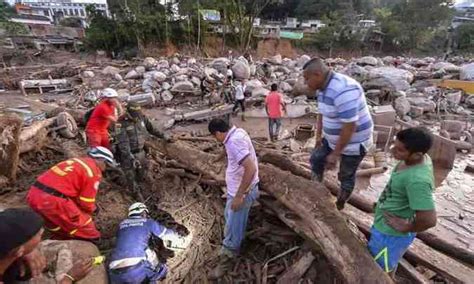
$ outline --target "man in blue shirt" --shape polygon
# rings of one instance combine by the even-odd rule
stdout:
[[[334,168],[337,162],[340,161],[340,167],[338,176],[341,186],[336,205],[339,210],[343,209],[355,185],[355,174],[358,167],[368,150],[373,144],[373,122],[368,109],[363,89],[357,81],[345,75],[334,72],[319,58],[314,58],[303,66],[305,81],[311,91],[319,91],[318,98],[318,107],[320,113],[317,118],[316,144],[310,160],[314,177],[322,183],[324,170]]]
[[[121,222],[117,237],[116,246],[111,254],[109,266],[109,272],[111,283],[153,283],[165,278],[168,269],[166,265],[159,262],[156,253],[149,246],[151,239],[154,237],[171,239],[180,242],[184,242],[184,238],[179,236],[176,232],[161,225],[157,222],[148,218],[149,211],[144,203],[133,203],[129,209],[128,218]]]

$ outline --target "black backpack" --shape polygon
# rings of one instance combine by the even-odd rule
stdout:
[[[95,108],[96,107],[92,108],[87,111],[86,112],[84,115],[84,125],[88,125],[87,124],[89,120],[92,115],[92,114],[95,109]]]

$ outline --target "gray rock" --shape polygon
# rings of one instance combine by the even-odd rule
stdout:
[[[228,68],[226,67],[230,65],[230,61],[226,58],[222,57],[221,58],[217,58],[213,60],[210,66],[215,69],[219,71],[221,73],[225,73],[227,69]]]
[[[232,65],[232,70],[235,78],[239,80],[244,79],[249,79],[250,75],[250,69],[249,65],[245,62],[241,60],[237,60],[233,66]]]
[[[171,67],[172,72],[176,73],[180,72],[181,68],[175,64],[174,63]]]
[[[348,65],[343,69],[342,69],[341,73],[345,74],[359,81],[360,82],[365,80],[369,73],[369,71],[365,69],[365,68],[354,63],[351,63]]]
[[[139,74],[143,76],[145,74],[146,70],[147,69],[143,66],[137,66],[135,69],[135,71]]]
[[[459,73],[461,70],[461,68],[451,63],[447,62],[439,62],[432,65],[431,66],[431,70],[435,71],[444,70],[449,73]]]
[[[196,86],[200,86],[201,82],[201,81],[200,79],[196,77],[192,77],[191,80],[192,83]]]
[[[173,98],[173,96],[171,92],[167,90],[161,93],[161,99],[166,102],[168,102],[172,100]]]
[[[462,66],[461,69],[460,78],[461,80],[474,81],[474,63],[473,63]]]
[[[411,107],[410,103],[407,99],[406,97],[400,97],[394,100],[394,109],[395,109],[397,114],[401,117],[403,117],[410,112]]]
[[[301,68],[311,59],[310,56],[306,55],[302,55],[302,56],[298,58],[297,63],[297,67]]]
[[[467,107],[472,108],[474,108],[474,96],[470,95],[472,96],[468,96],[465,101]]]
[[[187,81],[188,80],[188,76],[183,74],[184,75],[178,75],[174,77],[177,82]]]
[[[293,91],[291,95],[294,97],[304,95],[308,97],[309,98],[311,98],[315,96],[315,93],[311,92],[308,88],[303,77],[300,77],[296,82],[293,87]]]
[[[365,92],[366,97],[372,99],[379,98],[382,93],[382,91],[377,89],[371,89],[373,90],[369,90]]]
[[[367,65],[376,66],[378,65],[378,61],[377,58],[370,56],[364,56],[366,57],[359,58],[357,61],[358,64],[363,66]]]
[[[434,112],[436,109],[436,103],[435,103],[428,98],[424,97],[407,97],[407,99],[411,105],[417,106],[418,107],[422,107],[424,110],[424,112]]]
[[[171,60],[172,63],[176,65],[180,64],[180,60],[176,57],[173,57]]]
[[[148,57],[144,59],[143,64],[147,70],[150,70],[156,66],[158,62],[152,57]]]
[[[134,79],[138,79],[142,77],[136,70],[132,70],[128,72],[125,77],[125,80]]]
[[[120,73],[120,69],[117,68],[112,66],[108,66],[106,67],[102,70],[102,74],[107,75],[114,75]]]
[[[117,73],[117,74],[114,75],[114,79],[118,81],[122,81],[123,79],[121,75]]]
[[[270,91],[269,90],[262,87],[258,88],[256,88],[252,90],[252,97],[266,97]]]
[[[246,84],[246,89],[248,92],[252,92],[255,89],[264,87],[261,81],[257,79],[254,79],[249,81]]]
[[[163,82],[161,87],[162,87],[163,90],[167,90],[171,89],[171,85],[167,82]]]
[[[197,63],[196,59],[194,58],[190,58],[187,60],[187,64],[189,65],[193,65]]]
[[[446,94],[446,98],[448,102],[452,104],[457,105],[460,103],[462,96],[462,91],[459,91],[457,92]]]
[[[410,72],[405,70],[399,69],[392,67],[378,67],[380,68],[375,68],[369,71],[368,80],[363,83],[364,89],[380,89],[384,88],[393,91],[405,91],[410,88],[410,84],[414,79],[414,75]]]
[[[157,81],[156,81],[152,78],[148,78],[144,80],[142,84],[142,89],[146,92],[148,93],[153,91],[154,89],[159,87],[159,85]]]
[[[283,92],[288,93],[292,92],[293,88],[291,85],[286,82],[281,82],[279,86],[279,89]]]
[[[168,69],[170,66],[168,61],[166,60],[160,60],[159,62],[158,60],[157,66],[156,64],[157,69]]]
[[[187,92],[194,91],[194,87],[192,83],[188,81],[184,81],[182,82],[178,82],[172,87],[171,91],[176,92]]]
[[[83,77],[86,78],[93,78],[95,75],[93,71],[84,71],[82,74]]]
[[[153,79],[159,82],[164,82],[166,80],[167,76],[162,72],[157,71],[153,73]]]
[[[268,60],[269,63],[277,65],[281,65],[283,61],[282,60],[282,56],[279,54],[278,54],[274,56],[269,59]]]

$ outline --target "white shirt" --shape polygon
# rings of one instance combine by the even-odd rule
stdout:
[[[236,91],[235,96],[236,100],[241,100],[245,99],[245,95],[244,95],[246,87],[245,85],[239,84],[236,87]]]

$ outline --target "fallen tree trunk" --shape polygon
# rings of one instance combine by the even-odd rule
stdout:
[[[13,182],[16,180],[16,176],[17,168],[19,160],[20,142],[20,137],[21,129],[23,121],[19,116],[15,115],[5,116],[0,119],[0,176],[3,176],[11,182]]]
[[[35,122],[30,126],[23,128],[20,135],[20,139],[21,143],[22,143],[30,139],[36,135],[37,135],[39,131],[51,125],[55,122],[56,118],[54,117],[55,118],[50,118],[40,121]]]
[[[409,262],[402,258],[399,263],[399,269],[409,276],[414,283],[423,284],[429,284],[430,282],[426,277],[416,270]]]
[[[433,233],[428,231],[429,232],[422,232],[417,234],[417,238],[423,241],[430,246],[450,256],[474,266],[474,253],[466,248],[450,243],[448,240],[444,239]],[[259,157],[261,162],[267,162],[277,166],[282,169],[289,171],[296,175],[310,179],[311,179],[311,172],[305,168],[297,164],[289,158],[274,151],[263,151]],[[364,197],[356,192],[354,192],[348,202],[352,205],[361,210],[368,213],[374,213],[374,204],[375,202]],[[339,187],[336,182],[325,179],[324,184],[334,196],[337,196],[339,191]]]
[[[456,283],[471,283],[472,279],[474,279],[474,270],[446,255],[433,249],[420,240],[416,239],[409,248],[405,255],[407,259],[422,265],[440,274],[444,277]],[[351,206],[346,206],[342,213],[350,218],[366,235],[370,234],[370,229],[373,223],[373,217],[366,213]]]
[[[323,252],[331,264],[339,278],[345,283],[392,283],[391,280],[373,260],[368,251],[349,229],[346,222],[336,210],[330,200],[328,191],[320,184],[318,190],[313,190],[314,184],[310,181],[283,171],[271,165],[260,164],[259,169],[262,188],[273,195],[286,206],[295,212],[300,218],[304,219],[307,234],[301,234],[308,238],[315,249]],[[150,142],[169,157],[178,161],[193,171],[208,174],[219,181],[223,179],[222,163],[212,163],[214,156],[188,146],[182,142],[170,143],[166,144],[157,142]]]
[[[20,142],[20,154],[35,150],[37,151],[43,147],[47,139],[48,131],[44,128],[40,129],[39,129],[35,136],[34,136],[28,140]]]
[[[323,186],[281,170],[271,165],[259,164],[259,172],[262,189],[270,193],[301,218],[304,218],[305,224],[311,230],[311,242],[320,248],[342,280],[347,283],[366,283],[370,282],[385,283],[391,283],[391,280],[373,260],[368,251],[351,231],[331,201],[330,194]],[[364,263],[363,267],[359,263]]]

